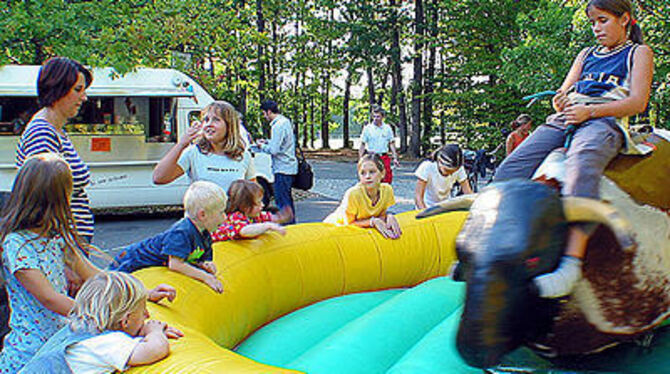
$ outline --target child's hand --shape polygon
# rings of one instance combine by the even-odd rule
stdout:
[[[221,282],[215,276],[210,274],[204,281],[208,286],[218,293],[222,293],[223,291],[223,286]]]
[[[144,324],[142,328],[139,333],[140,336],[146,336],[150,334],[155,332],[159,332],[163,333],[166,329],[167,328],[167,324],[161,321],[153,320],[149,320],[144,323]]]
[[[166,299],[171,302],[176,298],[176,292],[175,288],[169,285],[164,284],[160,284],[153,289],[149,291],[147,297],[149,301],[156,303],[164,298],[168,298]]]
[[[552,103],[553,107],[556,111],[557,112],[562,112],[570,103],[570,101],[567,96],[563,91],[559,90],[558,90],[556,94],[552,99]]]
[[[590,109],[588,106],[581,104],[577,104],[568,106],[564,109],[565,117],[565,122],[568,126],[572,124],[576,125],[588,120],[591,116],[590,115]]]
[[[386,220],[386,225],[387,229],[391,232],[392,236],[390,238],[395,239],[399,238],[402,233],[400,226],[397,220],[392,214],[388,214]]]
[[[393,238],[391,232],[387,227],[386,223],[381,219],[376,217],[372,217],[370,221],[371,226],[381,233],[384,238]]]
[[[164,332],[167,338],[172,339],[178,339],[184,336],[183,332],[171,326],[166,326],[166,328]]]
[[[194,139],[198,137],[202,128],[202,124],[198,121],[194,121],[191,125],[186,131],[184,135],[179,139],[178,143],[185,146],[191,143]]]
[[[216,275],[217,271],[216,265],[212,262],[210,261],[206,261],[201,264],[201,268],[213,275]]]
[[[272,222],[266,222],[267,227],[268,231],[274,231],[280,234],[281,235],[285,235],[286,233],[286,229],[282,226]]]

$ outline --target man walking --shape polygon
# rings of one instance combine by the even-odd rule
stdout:
[[[272,159],[272,167],[274,175],[274,194],[276,203],[280,211],[290,206],[292,217],[288,223],[295,223],[295,208],[291,193],[291,190],[297,171],[298,164],[295,152],[295,139],[293,131],[293,126],[290,120],[279,113],[278,104],[274,101],[270,100],[262,101],[261,110],[265,119],[270,122],[271,130],[271,136],[269,141],[259,140],[259,147],[262,152],[270,154]]]
[[[379,154],[385,166],[385,175],[382,181],[390,184],[392,180],[391,160],[395,167],[399,166],[395,144],[394,135],[391,127],[383,122],[384,116],[384,111],[380,106],[374,106],[372,116],[372,122],[365,126],[361,134],[361,144],[359,150],[359,158],[363,156],[366,152]],[[388,155],[390,150],[392,158]]]

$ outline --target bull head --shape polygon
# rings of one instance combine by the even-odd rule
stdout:
[[[493,184],[479,194],[445,202],[420,214],[425,216],[452,210],[470,209],[470,213],[457,239],[458,266],[453,275],[467,281],[465,305],[457,337],[457,348],[468,364],[478,367],[489,367],[499,363],[504,355],[521,345],[540,346],[557,356],[592,353],[621,342],[631,340],[657,326],[670,315],[670,195],[666,192],[670,181],[670,144],[664,136],[652,135],[648,141],[658,149],[650,156],[620,156],[611,163],[601,184],[601,195],[604,202],[577,198],[559,198],[554,189],[540,183],[520,180]],[[564,249],[567,223],[575,221],[602,223],[589,241],[583,268],[584,276],[569,297],[560,301],[538,298],[532,280],[535,276],[555,270]]]

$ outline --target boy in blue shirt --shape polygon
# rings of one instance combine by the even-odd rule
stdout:
[[[187,190],[183,198],[185,213],[185,217],[177,222],[168,230],[127,247],[118,254],[109,268],[116,271],[131,272],[151,266],[166,266],[171,270],[183,274],[206,284],[219,294],[223,291],[223,286],[216,276],[217,269],[212,260],[212,240],[209,232],[214,231],[222,224],[226,217],[225,211],[227,200],[226,195],[222,188],[212,182],[202,181],[195,181]]]

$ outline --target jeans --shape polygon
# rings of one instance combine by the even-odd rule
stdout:
[[[287,206],[290,207],[293,214],[293,217],[291,221],[287,222],[287,224],[291,224],[295,223],[296,213],[292,197],[291,190],[296,175],[292,175],[280,173],[274,173],[274,192],[275,200],[277,205],[280,210]]]
[[[623,144],[623,135],[616,125],[614,117],[603,117],[586,121],[578,126],[566,155],[565,173],[566,177],[562,191],[563,196],[573,196],[593,198],[598,198],[600,179],[608,163],[617,155]],[[500,181],[515,178],[522,178],[529,179],[548,154],[554,149],[562,147],[565,140],[564,125],[560,119],[555,119],[539,127],[514,150],[502,163],[495,174],[494,181]]]

